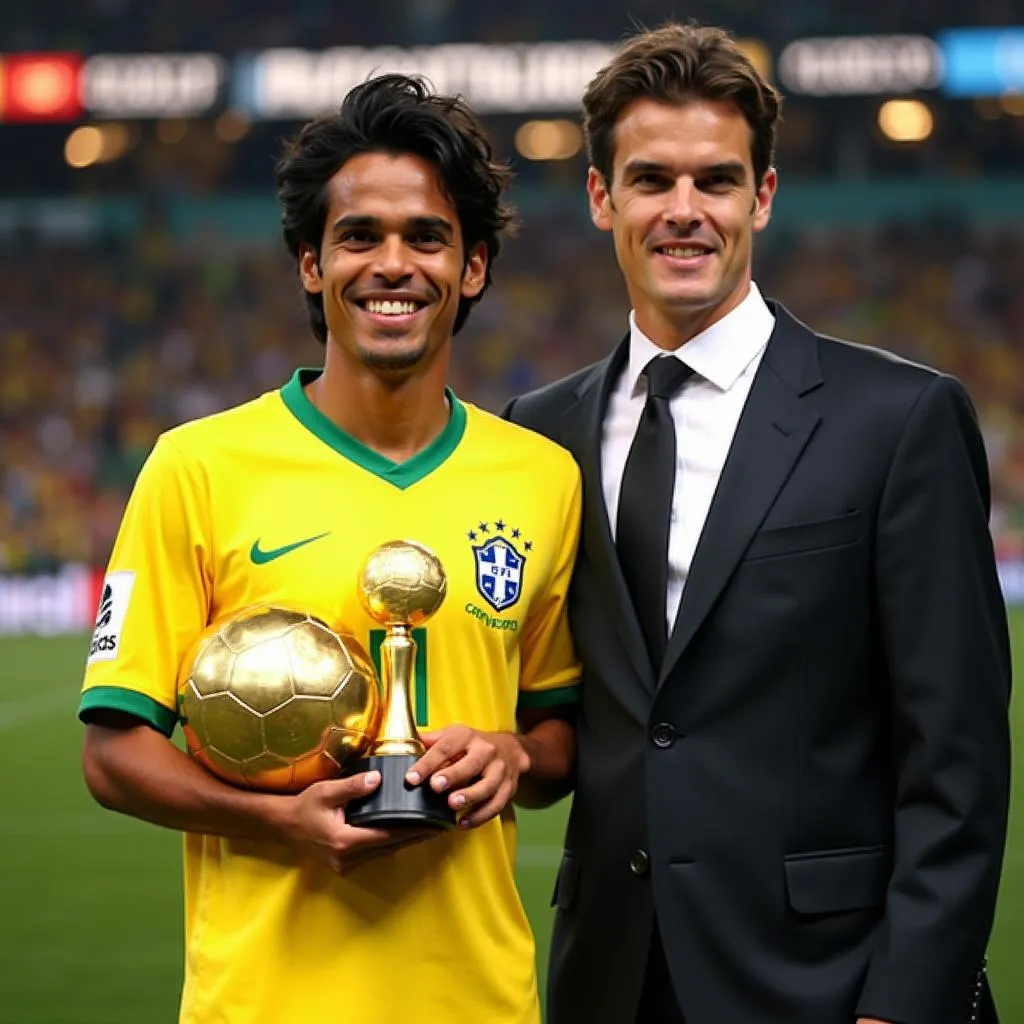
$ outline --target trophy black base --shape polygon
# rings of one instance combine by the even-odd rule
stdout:
[[[361,759],[350,773],[380,771],[382,783],[369,795],[351,800],[345,811],[346,822],[351,825],[386,829],[398,828],[443,830],[453,828],[456,823],[456,812],[447,805],[448,792],[437,793],[427,784],[412,786],[404,780],[406,773],[419,758],[414,755],[391,754],[371,756]]]

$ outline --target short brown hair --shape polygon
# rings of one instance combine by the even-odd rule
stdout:
[[[612,60],[593,77],[583,97],[584,129],[590,163],[603,175],[607,185],[611,187],[616,126],[626,107],[641,98],[674,105],[700,100],[731,101],[738,107],[751,129],[751,154],[756,183],[760,184],[774,159],[776,129],[782,97],[765,81],[729,33],[720,28],[693,24],[670,23],[632,37]]]

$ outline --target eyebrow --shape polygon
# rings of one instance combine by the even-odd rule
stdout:
[[[349,215],[338,218],[333,225],[332,231],[336,234],[341,231],[356,229],[379,229],[382,224],[381,218],[367,215]],[[418,216],[410,218],[406,221],[406,227],[417,231],[434,230],[450,235],[454,233],[454,229],[451,223],[441,216]]]
[[[744,163],[740,161],[722,161],[702,169],[704,174],[715,174],[732,175],[741,178],[746,178],[747,169]]]
[[[746,166],[740,161],[723,161],[698,168],[697,175],[730,174],[741,178],[746,176]],[[631,176],[649,173],[666,174],[670,173],[669,165],[654,161],[634,160],[628,162],[623,169],[623,176]]]

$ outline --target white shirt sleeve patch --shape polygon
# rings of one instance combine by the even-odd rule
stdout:
[[[123,628],[136,575],[134,571],[124,570],[110,573],[105,578],[89,653],[87,664],[99,661],[111,661],[117,658]]]

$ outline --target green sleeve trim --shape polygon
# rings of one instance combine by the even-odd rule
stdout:
[[[341,429],[310,403],[303,388],[321,374],[321,370],[313,368],[300,368],[280,390],[282,400],[291,413],[304,427],[345,458],[396,487],[403,490],[423,479],[444,463],[456,449],[465,432],[468,418],[465,407],[450,388],[445,388],[450,410],[448,423],[439,436],[422,451],[402,463],[395,463],[362,443]]]
[[[82,722],[89,723],[93,711],[102,710],[113,710],[128,713],[140,719],[168,737],[172,736],[177,720],[177,714],[150,697],[138,692],[118,687],[98,686],[84,691],[79,705],[78,716]]]
[[[520,690],[518,697],[518,706],[526,708],[539,708],[578,703],[581,699],[580,685],[572,685],[543,690],[532,691]]]

